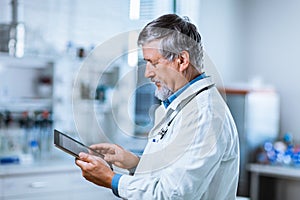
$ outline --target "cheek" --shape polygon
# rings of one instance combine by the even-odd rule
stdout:
[[[165,84],[167,84],[167,83],[169,79],[168,75],[168,71],[163,69],[161,69],[157,71],[156,74],[156,78],[160,81]]]
[[[172,63],[167,63],[163,66],[160,66],[162,67],[156,69],[156,78],[160,80],[163,83],[170,89],[173,90],[174,88],[174,86],[178,76],[180,73],[177,69],[175,65]]]
[[[156,84],[156,85],[158,88],[159,89],[163,86],[165,86],[173,91],[174,87],[174,82],[175,82],[172,76],[171,77],[169,73],[166,73],[163,77],[162,73],[161,76],[157,76],[158,80],[161,81],[161,84]]]

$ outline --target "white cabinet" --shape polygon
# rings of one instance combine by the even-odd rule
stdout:
[[[20,58],[10,57],[4,54],[0,54],[0,109],[15,112],[27,110],[28,111],[35,111],[41,109],[52,109],[52,101],[53,79],[53,66],[54,62],[50,59],[34,57],[28,57]]]

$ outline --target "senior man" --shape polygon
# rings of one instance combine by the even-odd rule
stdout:
[[[174,14],[168,14],[160,17],[147,24],[140,33],[138,43],[141,47],[146,64],[145,77],[149,78],[157,87],[155,94],[163,103],[156,111],[154,128],[150,131],[148,142],[143,154],[140,158],[130,152],[115,144],[102,143],[90,146],[103,154],[106,161],[116,166],[129,170],[130,174],[118,174],[111,170],[103,160],[94,156],[82,153],[76,163],[82,170],[83,176],[88,180],[100,186],[111,188],[116,196],[126,199],[205,199],[209,200],[236,199],[236,195],[239,172],[239,148],[238,135],[235,124],[230,112],[211,79],[203,70],[203,49],[200,35],[195,25],[189,22],[188,18],[182,18]]]

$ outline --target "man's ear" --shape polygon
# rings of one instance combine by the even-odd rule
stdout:
[[[180,54],[179,58],[176,58],[179,60],[177,61],[179,65],[179,71],[181,72],[187,69],[190,63],[189,54],[187,51],[182,51]]]

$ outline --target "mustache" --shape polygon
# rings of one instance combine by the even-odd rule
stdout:
[[[155,83],[154,84],[158,83],[159,84],[164,88],[168,90],[173,93],[173,90],[167,86],[167,84],[160,80],[159,79],[151,78],[151,80],[150,78],[151,82]]]
[[[157,79],[153,78],[149,79],[152,81],[150,82],[156,83],[165,84],[163,82]]]

